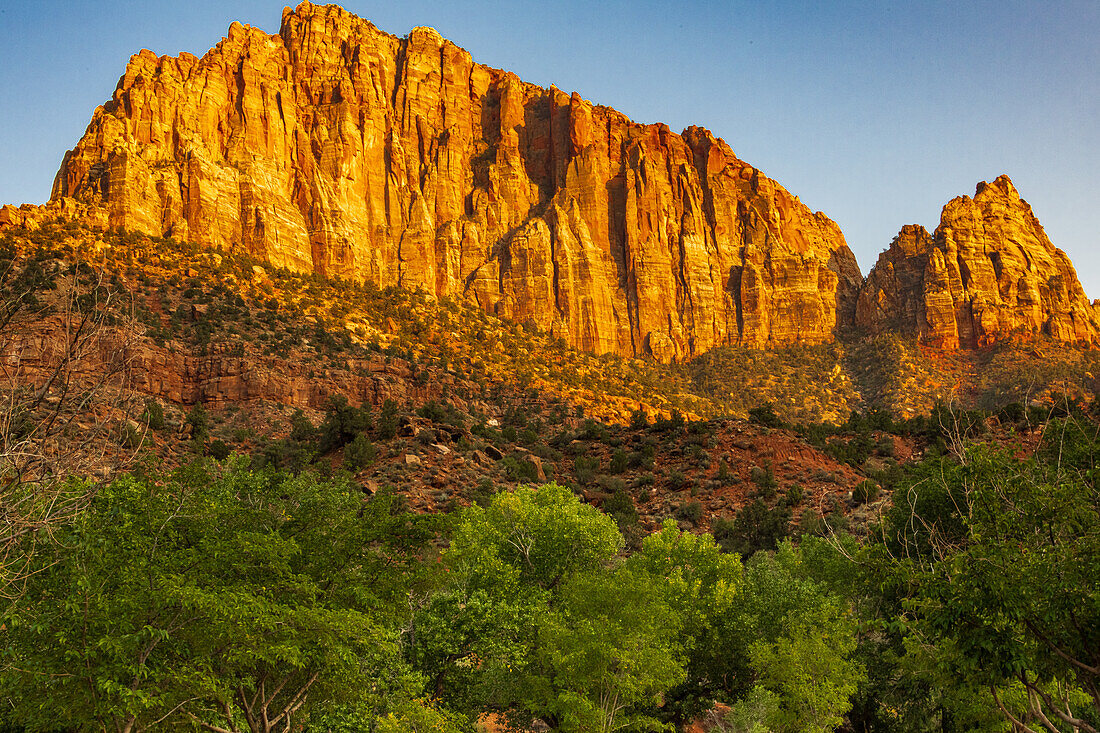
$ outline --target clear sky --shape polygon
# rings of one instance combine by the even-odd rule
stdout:
[[[347,0],[344,7],[399,36],[418,25],[429,25],[471,52],[476,61],[513,71],[526,81],[578,92],[590,101],[615,107],[639,122],[667,122],[674,131],[698,123],[726,140],[741,157],[838,222],[865,273],[904,223],[936,227],[942,205],[956,195],[973,193],[976,182],[1008,173],[1043,223],[1050,238],[1073,258],[1089,297],[1100,296],[1100,0],[938,0],[934,1],[650,0]],[[0,203],[44,202],[64,152],[80,138],[95,106],[109,99],[130,55],[145,47],[162,54],[203,53],[221,39],[234,19],[277,33],[284,3],[256,0],[32,0],[0,0]]]

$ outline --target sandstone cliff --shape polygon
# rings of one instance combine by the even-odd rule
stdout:
[[[110,224],[229,249],[243,248],[279,266],[426,290],[437,295],[472,299],[489,312],[537,326],[585,350],[681,359],[723,344],[822,343],[853,316],[861,275],[838,227],[736,156],[725,142],[696,127],[674,135],[665,125],[642,125],[562,91],[525,84],[514,75],[483,66],[430,28],[416,28],[405,38],[393,37],[337,7],[303,4],[285,14],[279,36],[235,23],[224,40],[204,56],[159,57],[147,50],[133,56],[110,102],[97,109],[83,138],[65,157],[54,183],[53,198],[71,197],[106,208]]]
[[[946,349],[983,347],[1010,333],[1044,333],[1060,341],[1095,343],[1100,333],[1100,314],[1086,296],[1068,257],[1051,243],[1033,212],[1006,175],[990,183],[979,183],[975,195],[955,198],[943,208],[940,225],[932,236],[920,226],[905,226],[871,271],[859,293],[856,310],[856,327],[874,333],[891,330],[915,334],[927,345]]]

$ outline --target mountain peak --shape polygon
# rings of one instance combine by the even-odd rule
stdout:
[[[898,329],[919,336],[926,344],[942,348],[982,347],[1013,334],[1046,334],[1060,341],[1094,343],[1100,336],[1100,314],[1086,297],[1070,259],[1050,242],[1037,218],[1007,175],[1001,175],[992,182],[978,182],[974,197],[961,196],[951,200],[943,209],[940,225],[932,236],[922,228],[905,227],[868,276],[857,300],[857,326],[873,332]]]
[[[147,50],[132,57],[111,100],[95,111],[85,135],[65,157],[54,183],[53,200],[72,197],[114,226],[253,255],[288,269],[415,289],[468,301],[487,312],[535,327],[583,350],[669,360],[686,359],[721,345],[769,346],[825,343],[850,326],[870,332],[899,329],[941,348],[980,347],[1014,332],[1043,333],[1070,343],[1097,341],[1097,310],[1085,297],[1071,262],[1050,240],[1008,176],[1002,175],[947,203],[933,235],[917,225],[904,227],[865,281],[838,225],[737,156],[726,142],[699,125],[675,135],[666,124],[638,124],[612,109],[474,62],[470,54],[423,25],[398,38],[335,5],[303,3],[285,12],[278,36],[234,22],[226,38],[203,56],[160,57]]]
[[[999,195],[1020,200],[1020,196],[1015,186],[1010,178],[1007,174],[1002,174],[995,179],[991,183],[982,181],[976,185],[975,198],[984,195]]]
[[[203,59],[135,56],[109,104],[96,111],[85,135],[66,156],[55,181],[54,197],[72,197],[106,210],[111,225],[251,253],[279,266],[464,298],[497,315],[532,324],[583,350],[683,359],[723,344],[819,343],[831,340],[838,324],[848,321],[861,276],[838,226],[734,155],[726,143],[699,127],[676,136],[666,125],[642,125],[574,95],[525,83],[512,74],[480,65],[430,27],[415,28],[403,39],[385,33],[341,8],[303,3],[284,13],[280,34],[273,37],[238,23]]]

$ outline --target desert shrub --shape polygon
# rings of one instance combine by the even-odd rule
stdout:
[[[792,485],[786,490],[783,502],[786,507],[794,507],[801,503],[804,493],[802,487],[798,485]]]
[[[838,509],[829,513],[825,518],[825,522],[830,533],[844,533],[850,531],[850,521],[842,510]]]
[[[467,491],[467,497],[471,502],[483,507],[488,506],[493,496],[498,492],[498,488],[490,477],[483,477],[480,481]]]
[[[133,450],[139,448],[142,442],[142,435],[140,429],[135,426],[128,421],[120,425],[118,437],[118,442],[122,447]]]
[[[158,401],[150,399],[145,402],[145,408],[140,419],[151,429],[156,430],[160,430],[164,428],[166,423],[164,409]]]
[[[593,481],[599,466],[599,462],[597,458],[593,456],[588,456],[580,455],[576,457],[574,465],[574,473],[579,483],[587,484]]]
[[[614,453],[610,462],[609,471],[613,474],[621,474],[627,469],[629,460],[628,455],[623,449],[617,449]]]
[[[309,464],[312,457],[311,451],[295,441],[287,439],[281,439],[263,445],[252,457],[252,466],[255,471],[268,466],[278,469],[285,469],[296,474],[301,472]]]
[[[815,510],[811,508],[807,508],[802,511],[799,518],[797,529],[799,536],[824,536],[828,533],[829,529],[823,516]]]
[[[759,487],[763,487],[774,483],[774,475],[770,475],[771,471],[770,466],[762,467],[753,465],[750,470],[750,479]]]
[[[1003,406],[997,413],[998,419],[1003,423],[1007,422],[1012,423],[1017,423],[1023,420],[1027,414],[1027,409],[1021,402],[1012,402]]]
[[[377,452],[376,448],[363,433],[359,433],[344,449],[344,464],[347,469],[353,472],[361,470],[375,459]]]
[[[683,490],[690,487],[693,481],[680,471],[675,469],[669,472],[668,480],[670,488],[675,491]]]
[[[596,480],[597,486],[603,491],[609,494],[626,491],[626,484],[625,480],[619,477],[611,476],[598,476]]]
[[[446,412],[444,408],[438,404],[435,400],[430,400],[417,411],[420,416],[433,422],[442,422],[446,416]]]
[[[603,501],[602,510],[607,514],[615,519],[621,528],[638,523],[638,514],[633,501],[625,489],[620,488]]]
[[[676,519],[688,521],[694,524],[698,524],[702,518],[704,510],[702,504],[697,501],[691,501],[680,505],[675,511],[674,515]]]
[[[824,447],[824,452],[830,455],[838,461],[854,467],[860,467],[869,457],[876,444],[869,431],[863,431],[855,434],[846,441],[840,440],[834,440],[827,443]]]
[[[207,448],[208,454],[216,460],[221,461],[229,457],[231,451],[228,445],[222,440],[218,439],[211,442]]]
[[[513,480],[532,483],[538,481],[538,475],[536,466],[531,462],[524,460],[519,460],[513,456],[505,456],[500,462],[509,477]]]
[[[874,501],[879,495],[880,488],[877,483],[871,480],[866,480],[857,485],[853,492],[853,503],[858,506]]]
[[[784,426],[783,420],[775,413],[773,404],[770,402],[766,402],[756,407],[752,408],[748,411],[750,422],[771,428],[779,428]]]
[[[655,424],[655,429],[659,432],[669,432],[678,431],[684,427],[685,423],[685,419],[679,410],[673,409],[667,419],[663,417],[659,417]]]
[[[749,475],[758,488],[760,495],[767,499],[774,498],[778,485],[774,475],[774,471],[770,463],[765,463],[764,467],[753,466]]]
[[[646,470],[652,470],[655,458],[655,447],[644,443],[638,451],[633,451],[629,454],[628,461],[630,467]]]
[[[934,405],[928,417],[928,424],[931,437],[938,437],[949,441],[960,440],[971,440],[987,432],[986,418],[990,415],[984,411],[959,409],[938,401]]]
[[[608,431],[607,426],[602,423],[592,419],[587,419],[581,434],[581,439],[596,442],[606,442],[608,438]]]

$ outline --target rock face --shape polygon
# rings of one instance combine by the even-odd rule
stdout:
[[[55,199],[44,205],[23,204],[19,206],[7,205],[0,206],[0,230],[19,227],[36,229],[44,223],[58,219],[79,221],[90,226],[105,227],[109,224],[105,210],[98,206],[82,204],[70,198]]]
[[[217,406],[260,400],[291,406],[323,410],[330,396],[340,394],[348,397],[353,403],[380,406],[387,400],[418,404],[440,399],[446,388],[453,388],[457,380],[450,374],[436,374],[428,384],[420,383],[407,363],[398,359],[369,358],[348,360],[346,369],[315,370],[293,360],[256,354],[234,355],[223,344],[203,355],[156,345],[123,330],[110,330],[96,339],[95,347],[82,351],[73,372],[77,379],[102,373],[116,375],[111,384],[182,405],[201,403]],[[66,328],[62,317],[53,316],[19,328],[0,341],[0,362],[19,383],[41,386],[66,352]]]
[[[467,52],[423,27],[399,39],[334,6],[303,4],[285,13],[279,36],[234,23],[223,41],[204,56],[159,57],[147,50],[133,56],[110,102],[97,109],[83,138],[64,158],[52,194],[105,207],[111,225],[253,253],[280,267],[412,287],[442,296],[471,298],[487,311],[538,327],[586,350],[680,360],[722,344],[769,345],[824,342],[853,317],[861,275],[838,227],[733,154],[727,143],[694,126],[677,136],[664,125],[642,125],[562,91],[525,84],[514,75],[476,64]]]
[[[1095,343],[1100,333],[1100,312],[1086,297],[1070,259],[1051,243],[1033,212],[1006,175],[990,183],[979,183],[974,197],[961,196],[950,201],[943,209],[940,225],[932,236],[920,226],[905,226],[871,271],[859,293],[855,314],[857,328],[868,332],[897,331],[914,334],[930,346],[948,349],[984,347],[1011,333],[1044,333],[1060,341]]]

